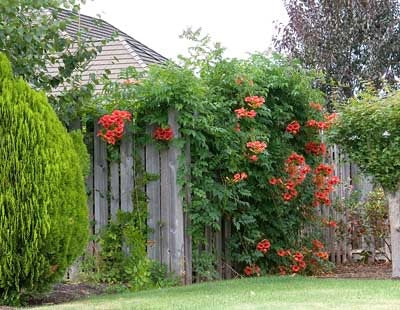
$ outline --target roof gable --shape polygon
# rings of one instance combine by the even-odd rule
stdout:
[[[91,17],[83,14],[77,14],[67,10],[61,10],[58,14],[59,18],[71,20],[71,22],[67,27],[67,33],[74,38],[80,28],[86,31],[85,36],[94,41],[98,41],[104,39],[109,39],[113,37],[113,35],[124,37],[129,46],[145,64],[150,65],[148,64],[162,63],[167,61],[168,59],[148,47],[105,21],[98,18]]]
[[[80,28],[85,38],[93,42],[96,46],[104,39],[109,40],[102,48],[101,52],[97,54],[96,58],[89,63],[85,71],[81,73],[80,81],[83,85],[89,82],[92,74],[98,77],[109,71],[108,78],[114,81],[118,81],[122,72],[129,67],[133,67],[139,71],[144,71],[150,64],[160,64],[169,60],[110,24],[102,20],[84,15],[79,15],[67,10],[62,10],[58,13],[58,17],[69,21],[66,31],[71,38],[76,37]],[[56,63],[48,65],[48,71],[50,75],[57,75],[60,64]],[[53,90],[53,94],[59,94],[64,88],[68,88],[68,85],[60,85],[57,89]],[[98,93],[102,91],[104,85],[100,84],[95,85],[95,92]],[[73,52],[73,46],[71,52]]]

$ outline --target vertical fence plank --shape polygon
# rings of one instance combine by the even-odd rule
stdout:
[[[147,249],[148,255],[149,258],[157,261],[161,261],[161,246],[160,223],[161,202],[160,199],[160,178],[147,184],[146,189],[147,196],[149,200],[148,203],[148,218],[147,223],[150,229],[149,238]],[[146,169],[147,173],[160,175],[160,154],[157,148],[151,143],[146,145],[145,161]],[[151,135],[153,128],[149,126],[146,131]]]
[[[185,283],[190,285],[193,281],[192,276],[193,271],[192,270],[192,238],[189,230],[191,224],[189,215],[186,211],[184,214],[184,243],[185,247],[184,251],[185,261]],[[191,157],[190,140],[186,140],[185,153],[186,177],[185,200],[187,209],[191,205],[192,201],[191,192]]]
[[[160,152],[160,195],[161,203],[160,222],[161,230],[160,228],[161,250],[161,262],[167,265],[169,270],[171,270],[170,254],[169,241],[169,234],[170,224],[169,222],[171,205],[170,180],[170,176],[168,166],[168,150],[164,150]]]
[[[206,243],[205,248],[206,252],[211,253],[213,252],[212,241],[212,230],[210,226],[206,226],[205,229],[205,233]]]
[[[171,208],[169,216],[170,228],[169,232],[170,236],[170,246],[171,270],[175,272],[181,279],[183,282],[184,268],[184,229],[183,206],[182,198],[180,194],[181,190],[178,180],[179,158],[181,153],[180,149],[173,145],[168,149],[168,167],[170,191],[170,206]],[[168,112],[168,122],[176,138],[179,138],[179,128],[177,120],[177,111],[173,110]]]
[[[132,211],[133,209],[132,197],[133,183],[133,135],[128,131],[125,135],[121,142],[120,151],[120,161],[121,159],[120,168],[120,202],[122,211]]]
[[[184,243],[185,249],[184,247],[185,267],[185,284],[192,284],[193,280],[193,276],[192,275],[193,271],[192,266],[192,239],[189,230],[191,223],[189,215],[186,212],[184,215]]]
[[[114,220],[118,211],[120,207],[120,180],[119,163],[114,161],[110,165],[110,195],[111,193],[110,206],[111,218]]]
[[[86,185],[88,197],[87,202],[88,206],[89,226],[89,236],[92,236],[94,233],[94,186],[93,179],[94,181],[93,165],[93,160],[91,157],[90,168],[90,172],[86,180]],[[93,245],[94,247],[93,241],[89,241],[88,247],[88,251],[89,253],[93,253]]]
[[[225,278],[227,279],[231,279],[232,277],[232,266],[231,258],[230,254],[229,243],[231,236],[231,221],[229,217],[226,217],[224,221],[224,248],[225,268]]]
[[[99,127],[96,122],[94,133],[94,196],[95,210],[94,214],[95,220],[95,233],[98,233],[100,229],[106,225],[108,221],[108,176],[107,153],[106,143],[96,136]]]
[[[223,274],[222,255],[222,221],[220,218],[220,230],[216,231],[215,234],[215,246],[217,262],[217,270],[219,274],[220,279],[223,279]]]

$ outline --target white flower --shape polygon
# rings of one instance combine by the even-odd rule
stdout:
[[[382,136],[386,138],[390,136],[391,135],[387,130],[383,132],[385,133],[382,134]]]
[[[356,135],[354,135],[350,137],[349,140],[353,141],[357,139],[358,139],[360,138]]]

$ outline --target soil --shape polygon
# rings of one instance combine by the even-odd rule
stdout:
[[[29,306],[50,305],[70,302],[76,300],[84,298],[90,296],[100,295],[109,292],[106,285],[99,285],[83,283],[61,283],[55,285],[49,293],[34,297],[29,300]],[[0,306],[0,310],[4,310],[1,308]]]
[[[338,265],[335,270],[331,273],[326,274],[321,277],[336,278],[346,278],[367,279],[365,278],[372,279],[390,279],[392,270],[390,263],[377,264],[365,264],[356,263],[352,264]]]

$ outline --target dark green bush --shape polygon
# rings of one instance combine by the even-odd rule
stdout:
[[[13,78],[9,62],[4,55],[0,53],[0,158],[1,162],[0,177],[0,304],[17,304],[21,302],[21,295],[43,290],[63,276],[67,267],[80,255],[86,244],[88,229],[88,220],[84,182],[81,164],[71,138],[48,103],[44,94],[35,91],[21,79],[17,80]]]

